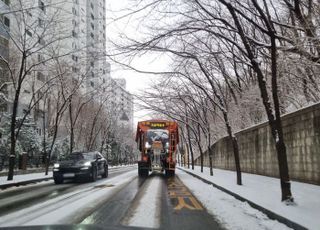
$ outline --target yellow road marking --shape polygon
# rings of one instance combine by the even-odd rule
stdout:
[[[202,206],[200,205],[194,197],[182,198],[184,197],[179,197],[177,198],[178,200],[178,204],[174,209],[176,210],[180,210],[184,208],[186,208],[192,210],[203,210]],[[190,200],[192,205],[186,203],[185,200],[185,199],[189,199]]]
[[[185,208],[185,209],[194,210],[202,210],[204,209],[200,203],[197,200],[186,187],[181,181],[176,178],[169,178],[168,181],[168,194],[170,199],[177,200],[178,204],[174,207],[174,210],[181,210]]]

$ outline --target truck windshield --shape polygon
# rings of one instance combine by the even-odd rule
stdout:
[[[148,130],[147,133],[147,139],[149,143],[150,144],[151,144],[155,141],[160,141],[164,144],[169,141],[169,132],[166,130],[160,129],[157,129],[153,130]]]

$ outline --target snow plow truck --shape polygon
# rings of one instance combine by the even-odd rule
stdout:
[[[178,125],[176,122],[164,120],[148,120],[139,122],[137,126],[136,140],[141,156],[138,162],[138,175],[141,177],[147,177],[149,174],[149,172],[156,171],[164,172],[168,177],[175,175],[176,155],[177,145],[179,141],[178,129]]]

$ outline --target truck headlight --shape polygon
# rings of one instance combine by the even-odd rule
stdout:
[[[86,167],[91,166],[91,162],[90,161],[85,163],[84,162],[84,166],[88,166]]]
[[[150,149],[151,147],[151,145],[147,142],[146,141],[145,146],[146,149]]]
[[[59,168],[60,166],[60,164],[59,163],[55,163],[54,166],[54,168]]]

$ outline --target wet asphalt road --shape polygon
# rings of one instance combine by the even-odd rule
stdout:
[[[91,186],[91,183],[75,182],[70,180],[61,185],[55,185],[53,180],[42,182],[43,183],[30,184],[26,186],[16,187],[10,188],[0,191],[0,217],[7,214],[12,213],[16,211],[45,201],[74,191]],[[106,180],[112,178],[136,168],[133,165],[132,167],[123,168],[119,168],[109,169],[109,174],[107,179],[99,179],[99,181]]]
[[[213,216],[209,215],[205,208],[201,204],[186,187],[177,176],[171,178],[167,178],[162,174],[153,174],[146,178],[136,178],[116,195],[89,216],[82,220],[80,224],[92,224],[103,228],[105,226],[113,226],[118,228],[116,229],[146,229],[147,227],[139,226],[141,227],[128,226],[128,217],[130,217],[136,208],[146,191],[145,184],[157,178],[160,178],[161,191],[160,212],[160,225],[159,229],[175,229],[192,230],[199,229],[204,230],[208,229],[212,230],[219,229],[223,229],[219,223],[215,220]],[[150,210],[146,210],[147,213]]]
[[[141,201],[146,194],[153,180],[157,180],[159,187],[159,199],[157,202],[157,206],[159,214],[156,221],[159,221],[159,229],[181,229],[185,230],[210,229],[223,229],[213,216],[209,215],[205,208],[181,181],[178,176],[168,178],[161,174],[155,173],[146,178],[142,178],[136,177],[122,188],[110,198],[97,206],[91,213],[87,213],[72,220],[73,226],[67,225],[66,226],[58,225],[49,227],[30,227],[25,229],[102,229],[151,229],[140,225],[139,227],[130,225],[130,219],[140,205],[145,205]],[[4,215],[42,202],[92,185],[89,183],[79,183],[69,182],[62,185],[55,185],[52,180],[38,184],[25,186],[18,188],[5,190],[0,192],[0,218]],[[135,166],[130,168],[122,168],[109,171],[109,177],[98,181],[107,180],[132,170],[137,170]],[[151,211],[146,208],[146,213]]]

